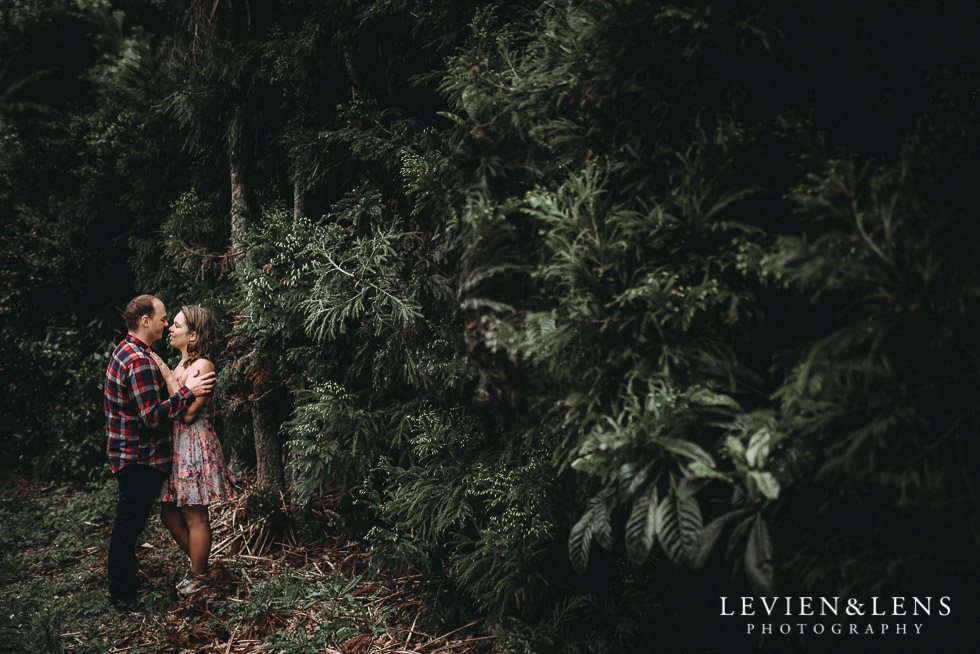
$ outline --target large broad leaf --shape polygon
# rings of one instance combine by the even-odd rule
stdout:
[[[771,591],[774,579],[772,560],[773,553],[771,540],[768,529],[761,514],[757,514],[753,525],[749,533],[744,559],[746,575],[754,591],[759,595],[768,595]]]
[[[612,545],[610,516],[611,512],[608,501],[612,494],[612,489],[605,489],[589,501],[587,510],[571,529],[569,537],[569,555],[573,568],[580,574],[584,573],[588,563],[591,546],[594,540],[607,549],[611,549]]]
[[[727,436],[725,440],[725,444],[733,459],[745,459],[745,447],[739,440],[732,436]]]
[[[459,125],[467,125],[466,121],[458,115],[449,112],[443,111],[436,111],[435,114],[444,117],[454,122]]]
[[[701,461],[692,461],[687,468],[690,474],[699,479],[719,479],[727,481],[730,481],[727,475],[722,473]]]
[[[675,488],[679,498],[684,499],[695,496],[699,492],[709,483],[709,480],[692,476],[682,478]]]
[[[688,561],[692,560],[696,552],[696,548],[703,526],[703,520],[699,505],[696,499],[692,497],[688,497],[678,502],[678,507],[683,544],[685,549],[685,554]]]
[[[656,531],[665,552],[672,561],[676,563],[692,559],[703,525],[700,509],[696,500],[692,497],[682,499],[673,489],[658,505],[655,515]]]
[[[653,466],[650,464],[644,466],[634,463],[627,463],[620,466],[619,475],[620,482],[626,484],[626,493],[631,496],[635,495],[640,489],[646,485]]]
[[[669,558],[676,563],[681,562],[683,555],[683,543],[677,516],[676,503],[676,497],[670,492],[659,504],[655,512],[655,529],[662,547]]]
[[[780,491],[780,487],[779,483],[772,474],[768,472],[750,471],[749,476],[754,482],[760,493],[768,499],[773,500],[777,498]]]
[[[691,402],[709,407],[724,407],[738,412],[742,411],[741,407],[734,399],[727,395],[717,393],[705,388],[699,388],[688,394],[688,396]]]
[[[627,553],[631,561],[641,564],[646,560],[653,546],[656,536],[656,524],[655,515],[658,504],[658,497],[656,485],[652,483],[634,502],[630,516],[627,522],[625,536]]]
[[[737,518],[745,514],[745,510],[739,510],[722,515],[714,520],[702,529],[694,546],[694,555],[691,562],[695,569],[699,569],[703,568],[711,554],[720,535],[728,524]]]
[[[677,439],[660,439],[656,441],[666,449],[672,452],[696,461],[700,461],[712,468],[715,468],[715,463],[711,455],[698,445],[689,441]]]
[[[603,469],[605,464],[601,458],[597,454],[593,452],[577,458],[571,462],[571,467],[578,472],[589,474],[599,474]]]
[[[728,542],[725,557],[729,560],[734,560],[738,546],[743,542],[745,533],[753,523],[754,515],[749,515],[734,528]]]
[[[571,529],[569,539],[569,555],[571,563],[574,569],[580,574],[584,573],[588,563],[593,537],[593,530],[591,510],[587,510]]]
[[[611,488],[603,491],[595,498],[591,499],[593,518],[593,531],[595,540],[606,550],[612,550],[611,508],[609,502],[613,492]]]
[[[772,435],[768,428],[762,428],[753,434],[749,441],[745,454],[746,460],[750,467],[757,468],[762,467],[770,452]]]

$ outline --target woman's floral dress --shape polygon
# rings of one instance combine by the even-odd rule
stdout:
[[[174,420],[172,429],[173,461],[170,476],[163,485],[160,498],[162,502],[173,502],[178,506],[205,505],[227,501],[234,498],[233,484],[234,478],[225,463],[220,443],[209,420],[200,415],[191,423],[185,423],[178,418]]]

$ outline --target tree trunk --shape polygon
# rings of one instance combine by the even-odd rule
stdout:
[[[288,512],[292,520],[301,527],[306,525],[311,514],[309,501],[303,501],[301,494],[298,489],[301,478],[297,468],[293,464],[294,454],[292,448],[287,444],[285,448],[284,459],[287,505]],[[294,202],[293,215],[294,221],[306,216],[304,187],[300,181],[295,179],[293,189],[293,198]],[[295,398],[291,405],[296,406]]]
[[[302,478],[298,469],[294,464],[294,457],[293,448],[287,444],[285,451],[286,501],[289,516],[300,528],[307,524],[311,515],[311,506],[309,501],[304,499],[298,489]]]
[[[298,180],[294,180],[293,195],[294,208],[293,213],[293,217],[294,221],[306,215],[305,206],[305,196],[303,187],[300,181]]]
[[[282,455],[282,449],[278,440],[278,426],[273,418],[275,414],[273,400],[270,395],[258,398],[252,408],[253,432],[257,465],[257,486],[260,492],[268,493],[275,497],[281,497],[285,491]],[[260,384],[254,389],[258,392],[262,390]]]
[[[356,100],[361,98],[363,94],[364,82],[358,65],[354,57],[351,53],[350,48],[342,45],[341,50],[343,59],[351,84],[351,91],[352,99]]]
[[[253,436],[257,463],[257,485],[260,492],[266,492],[278,497],[284,492],[284,477],[281,445],[278,439],[278,426],[275,422],[275,408],[263,383],[255,383],[251,393],[257,398],[252,407]],[[244,240],[249,227],[251,212],[248,190],[238,149],[229,138],[229,167],[231,190],[231,257],[233,268],[241,270],[252,265]]]
[[[229,136],[229,167],[231,190],[231,236],[231,255],[232,265],[235,270],[242,270],[250,265],[250,261],[244,242],[244,237],[247,232],[251,213],[248,198],[240,157],[237,147],[232,144]]]

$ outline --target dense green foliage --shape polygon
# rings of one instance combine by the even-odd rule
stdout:
[[[1,70],[2,205],[14,218],[5,242],[4,312],[18,317],[3,328],[6,392],[54,407],[98,401],[91,332],[107,339],[110,315],[136,290],[211,307],[225,328],[221,391],[225,430],[236,454],[249,460],[247,413],[270,402],[299,499],[333,486],[354,489],[340,513],[348,530],[364,535],[380,570],[424,572],[440,614],[487,615],[512,651],[631,651],[654,636],[668,651],[714,635],[689,632],[677,616],[717,611],[701,604],[725,592],[840,594],[958,593],[977,578],[979,332],[978,127],[975,94],[980,75],[968,32],[970,4],[956,1],[939,17],[927,2],[571,2],[269,2],[205,11],[201,2],[174,3],[165,15],[140,2],[121,15],[102,3],[42,10],[29,3],[2,27],[3,51],[25,52],[25,36],[56,29],[66,37],[101,23],[101,38],[69,40],[90,56],[69,78],[78,88],[69,100],[47,97],[30,79],[48,74],[44,57],[27,57]],[[18,412],[6,421],[29,462],[74,475],[91,467],[82,414]],[[237,242],[235,180],[247,178],[251,221]],[[35,367],[73,378],[56,394],[23,382]],[[65,293],[77,271],[94,290]],[[39,161],[38,174],[24,176],[23,158]]]

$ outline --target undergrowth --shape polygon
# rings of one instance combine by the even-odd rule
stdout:
[[[0,645],[0,652],[35,653],[49,652],[160,654],[174,652],[278,652],[296,654],[340,647],[350,639],[367,642],[410,630],[401,628],[407,606],[418,608],[416,601],[391,603],[396,596],[386,584],[343,568],[322,573],[293,566],[285,551],[273,551],[264,556],[212,555],[210,580],[207,591],[190,599],[178,598],[174,583],[186,572],[187,563],[154,514],[141,537],[139,553],[141,584],[139,613],[121,612],[110,605],[105,574],[107,544],[113,518],[116,488],[112,480],[82,486],[50,485],[20,477],[0,478]],[[299,562],[333,556],[327,543],[313,542],[289,551]],[[349,545],[343,556],[351,559]]]
[[[142,621],[143,616],[127,616],[111,609],[105,588],[104,567],[106,544],[105,526],[111,523],[114,499],[113,488],[108,484],[94,486],[73,494],[68,486],[43,487],[18,479],[5,479],[2,485],[0,511],[0,570],[3,579],[0,594],[0,652],[69,652],[68,638],[74,643],[70,652],[105,652],[107,644],[122,642],[134,631],[134,621]]]

